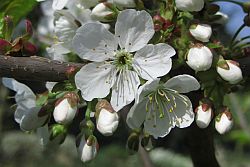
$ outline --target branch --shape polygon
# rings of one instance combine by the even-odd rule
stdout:
[[[81,68],[81,67],[86,64],[74,63],[66,63],[58,61],[56,61],[45,58],[35,56],[29,57],[13,57],[0,55],[0,77],[5,77],[14,78],[18,80],[34,81],[38,81],[42,82],[47,81],[57,82],[62,81],[68,79],[66,74],[67,70],[71,69],[72,67],[75,68]]]

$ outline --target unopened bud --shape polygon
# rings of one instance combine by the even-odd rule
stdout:
[[[232,84],[236,84],[240,82],[243,79],[242,72],[239,66],[239,63],[231,60],[226,60],[226,65],[227,63],[228,67],[227,69],[225,65],[223,66],[220,64],[217,65],[217,71],[220,76],[226,81],[227,81]]]
[[[201,11],[203,9],[204,5],[204,0],[184,0],[186,1],[180,0],[175,0],[175,2],[177,9],[184,11],[191,11],[189,12],[196,11]]]
[[[96,157],[99,146],[97,140],[95,136],[91,135],[86,139],[84,138],[87,136],[83,135],[78,137],[76,141],[76,145],[78,154],[82,162],[88,162],[92,160]]]
[[[107,100],[102,100],[98,102],[96,106],[96,111],[97,127],[98,131],[104,135],[104,136],[108,136],[112,135],[117,128],[119,123],[119,117],[116,111],[115,112],[111,105]]]
[[[196,116],[195,118],[197,126],[200,128],[207,128],[210,123],[212,119],[213,113],[212,107],[210,103],[202,102],[201,103],[195,110]]]
[[[191,34],[195,39],[200,41],[203,42],[208,42],[212,34],[212,29],[210,25],[206,24],[195,24],[197,25],[192,25],[189,29],[189,30]]]
[[[233,122],[232,115],[228,108],[225,108],[223,112],[218,115],[215,120],[215,127],[218,132],[218,133],[223,134],[224,134],[230,130],[231,130],[232,126],[233,126]]]
[[[139,135],[137,133],[133,132],[134,133],[131,133],[127,141],[127,147],[128,151],[130,154],[134,154],[134,153],[138,152],[139,148],[140,138],[139,140]]]
[[[94,19],[105,22],[108,22],[114,20],[116,12],[112,9],[114,8],[112,4],[107,2],[102,2],[104,3],[100,3],[94,7],[91,13],[91,17]]]
[[[211,51],[208,47],[201,45],[198,46],[195,46],[191,48],[190,49],[188,52],[187,59],[186,63],[187,63],[189,67],[196,71],[204,71],[209,70],[212,64],[213,59],[213,55]]]
[[[55,107],[53,114],[54,118],[57,123],[66,124],[70,123],[74,118],[76,114],[79,98],[77,94],[73,92],[69,92],[63,96],[64,97],[60,99],[56,102]]]

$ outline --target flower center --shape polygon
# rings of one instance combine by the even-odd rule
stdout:
[[[129,53],[124,51],[118,51],[115,56],[114,65],[119,69],[131,69],[132,67],[132,54]]]
[[[147,118],[149,120],[154,120],[154,127],[158,126],[157,125],[157,117],[162,118],[166,117],[165,116],[169,117],[170,123],[171,124],[173,123],[172,116],[176,117],[175,121],[179,121],[177,117],[174,112],[177,106],[176,100],[177,101],[181,101],[187,106],[188,106],[187,99],[176,91],[171,89],[159,87],[156,91],[150,93],[146,96],[147,100],[146,104]]]

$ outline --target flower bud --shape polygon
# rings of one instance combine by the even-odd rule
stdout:
[[[189,67],[196,71],[204,71],[209,70],[212,64],[213,59],[213,55],[210,49],[205,46],[201,45],[197,45],[194,47],[190,48],[189,53],[188,51],[187,59],[186,63],[187,63]]]
[[[226,60],[226,65],[227,63],[228,67],[222,64],[218,64],[217,67],[217,71],[220,76],[226,81],[227,81],[232,84],[235,84],[239,82],[243,79],[242,72],[239,66],[238,62],[237,62],[230,60]]]
[[[50,134],[49,140],[54,143],[58,144],[62,144],[64,141],[67,135],[67,129],[64,125],[56,124],[54,125],[53,125],[51,129]]]
[[[139,148],[139,141],[140,143],[139,135],[137,133],[133,132],[134,133],[131,133],[127,141],[127,148],[130,154],[134,154],[134,153],[138,152]]]
[[[207,128],[212,119],[213,113],[212,107],[211,104],[207,103],[201,103],[196,109],[195,111],[196,115],[195,119],[196,121],[197,126],[200,128]]]
[[[189,30],[191,34],[195,39],[200,41],[203,42],[208,42],[212,34],[212,29],[210,25],[206,24],[199,24],[195,25],[191,25],[191,28],[190,26]]]
[[[78,154],[82,162],[88,162],[92,160],[96,157],[99,146],[97,140],[95,136],[91,135],[87,138],[87,140],[85,139],[85,135],[81,136],[78,136],[76,140],[76,145]]]
[[[141,146],[144,147],[145,150],[149,151],[153,149],[153,145],[151,136],[149,135],[144,135],[141,140]]]
[[[232,126],[233,126],[233,122],[232,115],[228,108],[226,108],[225,107],[224,112],[221,113],[216,117],[215,122],[215,127],[218,132],[218,133],[223,134],[224,134],[230,130],[231,130]]]
[[[175,0],[175,2],[177,9],[184,11],[190,11],[190,12],[194,11],[198,11],[202,10],[202,9],[204,6],[204,0]]]
[[[71,122],[74,118],[76,114],[77,108],[77,106],[79,98],[77,94],[72,92],[68,92],[70,93],[65,94],[63,98],[60,99],[56,102],[55,107],[53,114],[54,118],[57,123],[63,124],[67,124]]]
[[[113,5],[109,3],[105,2],[104,3],[100,3],[94,7],[91,13],[91,17],[94,19],[101,21],[106,22],[112,21],[114,18],[115,12],[111,9]]]
[[[98,102],[96,106],[96,111],[97,127],[98,131],[104,135],[104,136],[108,136],[112,135],[117,128],[119,123],[119,117],[116,111],[114,111],[114,110],[110,104],[107,100],[102,100]]]

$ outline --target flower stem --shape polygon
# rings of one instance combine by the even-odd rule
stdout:
[[[85,113],[85,117],[86,121],[90,120],[90,115],[92,111],[92,102],[88,102],[87,108]]]
[[[235,46],[241,42],[247,39],[250,39],[250,36],[245,36],[247,37],[244,37],[239,40],[234,42],[232,45]]]
[[[232,45],[236,38],[243,29],[245,26],[245,24],[242,24],[238,29],[234,35],[231,41],[230,47],[231,45],[232,47]]]

